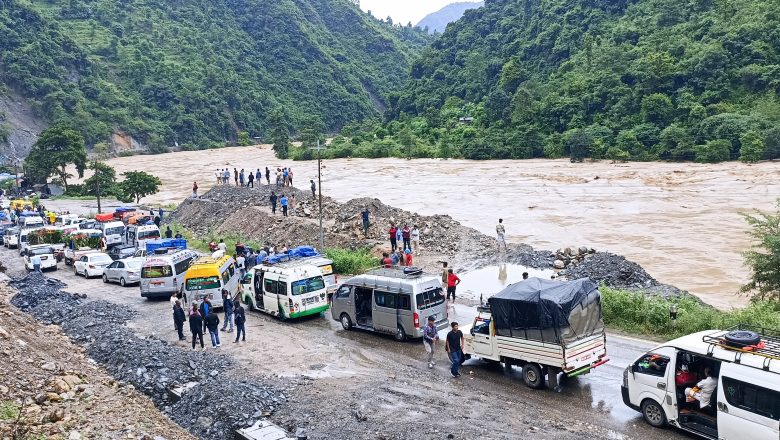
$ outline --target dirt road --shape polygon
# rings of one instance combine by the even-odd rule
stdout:
[[[422,347],[419,342],[397,343],[390,338],[363,332],[346,332],[328,316],[285,324],[263,315],[250,312],[247,325],[248,342],[235,344],[230,341],[233,333],[223,333],[223,351],[236,357],[248,373],[269,374],[287,377],[300,383],[289,397],[287,408],[273,415],[276,422],[291,429],[305,427],[311,438],[387,439],[426,438],[469,438],[514,439],[527,434],[540,439],[631,438],[678,439],[687,437],[673,430],[654,430],[644,423],[639,415],[622,404],[619,388],[623,368],[652,344],[610,335],[609,342],[610,362],[587,376],[566,382],[563,392],[533,391],[522,385],[517,370],[508,372],[473,359],[466,364],[463,377],[455,381],[449,376],[444,353],[440,351],[434,370],[426,369]],[[167,301],[149,301],[141,298],[137,287],[125,288],[75,276],[70,268],[60,264],[60,270],[47,274],[68,284],[68,291],[87,294],[92,299],[102,299],[142,312],[128,324],[138,332],[189,349],[188,344],[177,341]],[[12,275],[23,270],[18,253],[2,248],[0,255]],[[464,314],[459,305],[452,318]]]
[[[612,164],[607,162],[572,164],[566,160],[478,161],[456,160],[342,159],[325,161],[323,167],[323,193],[342,201],[359,197],[377,197],[387,204],[424,215],[448,214],[458,221],[492,236],[497,218],[504,217],[509,239],[552,250],[570,245],[590,247],[619,254],[639,263],[658,280],[692,292],[720,309],[744,304],[747,298],[734,295],[748,277],[740,255],[749,244],[746,224],[739,213],[756,208],[770,210],[780,194],[780,183],[777,179],[780,163],[741,164],[641,163]],[[215,181],[216,168],[247,168],[292,166],[297,188],[308,189],[309,179],[316,178],[316,162],[284,162],[276,159],[268,148],[240,147],[213,150],[115,158],[107,162],[120,172],[139,169],[153,173],[163,180],[162,192],[142,200],[151,203],[178,203],[190,194],[193,180],[197,180],[203,194]]]

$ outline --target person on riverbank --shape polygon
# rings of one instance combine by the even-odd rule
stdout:
[[[420,232],[417,225],[413,225],[410,235],[411,245],[412,251],[416,256],[419,252]]]
[[[291,168],[288,168],[288,186],[293,186],[293,172]]]
[[[239,173],[239,183],[241,187],[244,187],[245,183],[245,170],[243,169],[241,169]]]
[[[316,198],[316,185],[312,178],[311,180],[310,178],[310,187],[313,199],[314,198]]]
[[[192,198],[198,198],[198,185],[196,181],[193,182],[192,191]]]
[[[391,253],[395,253],[397,249],[397,235],[398,229],[395,225],[391,223],[388,231],[391,248]]]
[[[196,339],[199,339],[201,348],[202,350],[206,350],[205,349],[203,338],[203,331],[204,325],[202,316],[198,310],[197,305],[193,303],[192,308],[190,312],[189,319],[189,323],[190,329],[192,336],[192,349],[195,350]]]
[[[182,341],[186,339],[183,333],[183,325],[186,320],[186,316],[181,304],[182,301],[176,300],[173,307],[173,316],[175,327],[177,331],[179,340]]]
[[[407,223],[403,223],[405,224],[401,230],[402,239],[403,243],[403,250],[411,249],[411,230]]]
[[[237,168],[234,167],[233,174],[234,172],[234,181],[236,186],[240,185],[239,184],[239,180],[238,182],[239,177],[239,173],[237,169]]]
[[[204,323],[207,328],[209,332],[212,345],[213,348],[217,348],[221,346],[219,336],[219,327],[220,321],[218,316],[213,308],[210,308],[208,313],[205,318]]]
[[[226,168],[224,169],[223,178],[223,184],[226,185],[229,183],[230,173],[228,168]]]
[[[270,185],[270,169],[267,167],[265,167],[265,174],[266,180],[268,185]]]
[[[223,172],[221,169],[217,169],[215,173],[216,178],[217,182],[218,185],[222,183],[222,178]]]
[[[260,169],[258,167],[256,170],[255,176],[255,180],[257,183],[257,185],[262,185],[262,173]]]
[[[452,376],[456,378],[461,376],[459,372],[463,357],[464,338],[457,322],[452,322],[450,332],[448,332],[446,339],[446,346],[445,348],[451,360],[451,367],[450,371]]]
[[[276,212],[277,200],[278,198],[275,192],[273,190],[270,196],[270,201],[272,210],[272,214],[275,214]]]
[[[245,326],[246,320],[245,311],[238,299],[235,304],[234,317],[235,322],[237,331],[236,337],[233,343],[238,343],[240,339],[245,342],[246,333],[245,330]]]
[[[505,228],[503,224],[503,219],[499,219],[499,221],[496,227],[497,241],[498,250],[500,251],[502,246],[505,251],[507,250],[507,246],[505,238],[505,232],[506,234]]]
[[[438,331],[435,324],[435,316],[429,316],[427,320],[427,324],[424,330],[423,339],[424,347],[427,353],[427,358],[428,368],[433,368],[436,362],[433,360],[435,353],[435,342],[439,340]]]
[[[280,199],[280,205],[282,209],[283,216],[286,217],[288,216],[288,201],[287,196],[283,194]]]
[[[276,187],[278,188],[282,186],[282,173],[280,168],[277,168],[276,174],[276,178],[275,183],[276,181]]]
[[[366,206],[363,211],[361,212],[362,220],[362,224],[365,238],[366,237],[368,237],[368,233],[370,225],[370,212],[369,210]]]
[[[233,300],[229,294],[227,290],[223,289],[222,291],[224,316],[225,320],[222,327],[221,331],[233,332],[234,322],[233,324],[234,314],[234,304]]]
[[[255,177],[254,179],[254,174],[250,171],[248,174],[248,181],[247,185],[248,189],[249,187],[254,188],[254,183]]]
[[[282,172],[283,174],[283,186],[285,187],[289,185],[289,173],[288,168],[284,167]]]
[[[456,290],[457,285],[462,281],[454,274],[453,269],[449,268],[447,272],[447,299],[449,299],[451,294],[453,303],[455,302]]]

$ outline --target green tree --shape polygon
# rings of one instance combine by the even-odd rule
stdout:
[[[87,162],[87,157],[84,140],[81,134],[65,125],[59,124],[43,130],[25,161],[25,168],[36,181],[44,181],[51,175],[55,174],[63,184],[66,192],[68,188],[67,179],[74,176],[67,172],[67,165],[74,164],[79,178],[83,177]]]
[[[120,200],[124,202],[129,202],[135,199],[135,203],[139,203],[141,198],[157,193],[161,185],[161,181],[155,176],[142,171],[130,171],[122,174],[125,178],[120,184]]]
[[[774,213],[758,211],[753,214],[745,214],[744,217],[751,228],[749,234],[754,242],[751,248],[743,254],[746,264],[751,270],[750,281],[741,288],[742,292],[753,294],[753,298],[764,299],[780,300],[780,198],[776,203],[776,209]]]
[[[239,131],[237,137],[237,145],[242,146],[247,146],[252,145],[252,141],[247,131]]]
[[[721,139],[709,141],[705,144],[695,146],[695,158],[696,162],[705,163],[715,163],[729,160],[730,156],[730,150],[732,145],[729,140]]]
[[[776,126],[768,131],[764,139],[764,148],[765,146],[764,158],[770,160],[780,158],[780,126]]]
[[[303,148],[315,148],[317,145],[317,140],[322,141],[322,137],[325,130],[325,125],[319,117],[309,116],[302,121],[300,125],[300,138]]]
[[[565,145],[573,162],[581,162],[590,155],[594,142],[594,138],[588,130],[582,129],[575,129],[567,132],[564,136]]]
[[[289,157],[290,139],[288,124],[283,108],[276,108],[271,113],[269,117],[269,123],[271,128],[270,137],[270,141],[273,147],[276,157],[282,159],[286,159]]]
[[[606,154],[606,158],[615,162],[624,162],[630,158],[630,154],[627,152],[615,146],[608,148]]]
[[[749,163],[761,160],[764,154],[764,141],[760,134],[755,130],[751,130],[742,135],[741,140],[740,161]]]
[[[670,121],[673,116],[674,110],[674,106],[671,100],[667,95],[660,93],[656,93],[644,97],[641,104],[641,114],[644,121],[656,124],[660,126],[664,126]]]
[[[661,159],[665,160],[669,159],[682,160],[693,160],[694,156],[693,147],[694,143],[693,138],[687,129],[681,126],[673,124],[661,131],[659,138],[659,142],[656,147],[655,154]]]
[[[93,171],[93,175],[83,181],[84,192],[90,195],[97,195],[99,189],[101,196],[109,196],[117,194],[116,172],[114,168],[104,163],[97,161],[91,161],[89,164],[89,169]]]
[[[616,147],[620,150],[627,153],[632,157],[636,157],[642,154],[644,147],[642,143],[638,140],[635,132],[631,130],[624,130],[619,132],[616,139]]]

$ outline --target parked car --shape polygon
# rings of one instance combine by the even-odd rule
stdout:
[[[14,249],[18,248],[19,242],[19,230],[18,226],[13,228],[9,228],[6,233],[3,237],[3,242],[4,246],[10,249]]]
[[[41,261],[41,271],[49,269],[57,270],[57,261],[54,254],[55,252],[54,248],[50,245],[45,244],[43,245],[37,245],[31,246],[25,251],[24,258],[25,266],[28,271],[34,270],[32,259],[35,256],[39,257]]]
[[[81,256],[74,264],[74,275],[82,275],[88,278],[102,275],[105,268],[113,262],[107,254],[97,252]]]
[[[141,268],[145,260],[144,258],[133,258],[131,257],[112,262],[104,269],[102,278],[104,283],[113,282],[117,282],[123,287],[130,284],[136,284],[140,283]]]
[[[132,245],[117,245],[109,249],[107,253],[112,259],[116,261],[131,257],[134,257],[137,249]]]

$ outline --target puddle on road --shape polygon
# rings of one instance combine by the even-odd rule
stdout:
[[[458,296],[469,299],[479,301],[481,294],[484,300],[504,289],[507,285],[522,281],[522,273],[527,272],[530,277],[536,277],[549,279],[555,272],[550,269],[537,269],[515,264],[503,264],[499,265],[489,266],[483,268],[470,271],[459,275],[461,282],[457,290]]]

